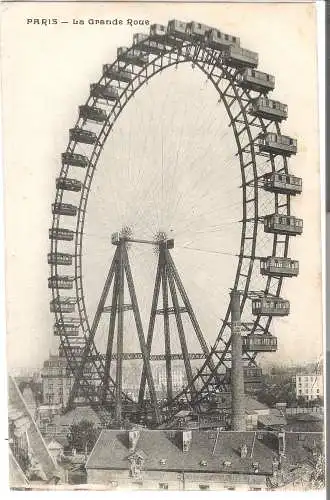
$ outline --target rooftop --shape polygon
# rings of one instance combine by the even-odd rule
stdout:
[[[245,408],[246,412],[255,411],[265,410],[269,410],[269,408],[266,404],[262,403],[255,399],[251,397],[246,395],[245,398]]]
[[[84,406],[80,407],[77,407],[65,414],[61,415],[56,415],[54,418],[54,422],[56,426],[70,426],[73,424],[77,424],[83,420],[87,420],[93,423],[97,426],[101,426],[101,421],[99,417],[93,409],[89,406]]]
[[[182,451],[182,431],[175,431],[163,430],[159,431],[141,430],[136,446],[136,450],[145,455],[144,470],[165,470],[198,472],[254,473],[253,464],[259,463],[259,474],[272,475],[273,450],[257,439],[255,432],[228,432],[206,431],[192,431],[192,438],[188,453]],[[103,430],[86,464],[86,469],[127,469],[129,465],[129,458],[133,451],[129,449],[128,432],[115,430]],[[245,444],[247,448],[246,458],[241,458],[240,449]]]
[[[264,427],[283,426],[283,427],[287,424],[287,420],[286,418],[279,410],[275,409],[270,409],[270,411],[268,415],[259,415],[258,418],[258,423],[259,423]]]
[[[14,456],[12,453],[11,449],[9,447],[9,487],[12,488],[26,488],[30,485],[25,475]]]
[[[16,383],[12,377],[9,377],[8,382],[8,395],[9,417],[9,421],[15,426],[17,430],[23,425],[26,430],[30,445],[33,451],[36,460],[42,469],[45,476],[49,479],[53,477],[57,474],[57,468],[55,463],[48,450],[45,442],[36,423],[31,414],[20,392]]]

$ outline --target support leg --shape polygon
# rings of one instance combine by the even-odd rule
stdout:
[[[195,392],[195,389],[192,384],[193,377],[185,336],[179,305],[176,291],[174,279],[172,275],[171,270],[169,270],[168,277],[170,289],[175,315],[181,347],[188,383],[189,387],[191,384],[193,392]]]
[[[162,291],[163,295],[164,323],[164,330],[165,352],[166,373],[167,395],[167,399],[169,403],[173,397],[172,374],[171,355],[170,332],[169,324],[168,301],[168,285],[167,270],[166,266],[163,266],[162,273]]]
[[[69,408],[73,406],[73,402],[77,394],[83,374],[84,368],[89,355],[91,351],[91,347],[93,343],[96,332],[104,307],[110,288],[113,278],[117,261],[118,255],[118,248],[117,248],[108,273],[105,283],[96,312],[94,318],[90,331],[90,334],[85,346],[83,354],[78,368],[75,373],[75,377],[73,385],[67,405]]]
[[[144,366],[146,370],[146,374],[152,406],[153,406],[156,420],[157,423],[160,423],[161,419],[159,408],[157,403],[157,399],[154,384],[150,363],[149,356],[149,352],[145,341],[142,324],[137,301],[135,290],[126,248],[123,246],[124,259],[124,263],[128,287],[131,299],[136,326],[143,360]]]
[[[124,249],[124,245],[122,242],[119,247],[118,271],[118,310],[117,333],[117,349],[116,372],[116,406],[115,413],[116,419],[119,423],[122,418],[122,383],[123,341],[124,312],[123,308],[124,304],[124,254],[123,256]]]
[[[149,353],[151,352],[151,348],[152,344],[154,330],[156,315],[160,289],[161,273],[162,266],[161,261],[161,257],[159,256],[157,269],[154,289],[152,303],[151,311],[148,329],[147,340],[147,348]],[[138,400],[139,408],[142,408],[145,392],[146,383],[147,379],[145,366],[143,366],[142,371]]]
[[[109,325],[108,340],[105,363],[105,367],[103,383],[102,392],[102,403],[105,404],[106,402],[109,385],[110,377],[111,361],[113,349],[113,344],[115,329],[116,318],[117,314],[118,291],[118,277],[116,273],[114,283],[112,301]]]

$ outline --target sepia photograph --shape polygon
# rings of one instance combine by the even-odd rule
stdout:
[[[7,3],[2,16],[2,120],[3,124],[6,285],[6,343],[7,347],[9,487],[13,490],[198,491],[322,491],[325,487],[324,416],[324,354],[322,316],[321,185],[318,75],[317,8],[315,3],[219,3],[215,4],[125,3],[39,3]]]

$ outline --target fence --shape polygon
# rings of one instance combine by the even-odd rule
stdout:
[[[313,407],[289,407],[285,408],[285,412],[287,416],[292,416],[300,414],[306,414],[310,413],[319,414],[323,414],[323,410],[324,411],[322,406],[317,406]]]

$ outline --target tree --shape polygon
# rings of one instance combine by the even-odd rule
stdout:
[[[316,456],[313,461],[313,470],[310,477],[310,485],[312,489],[323,489],[325,485],[325,459],[322,453],[317,453]]]
[[[95,444],[101,430],[97,428],[93,425],[95,424],[87,420],[82,420],[76,424],[72,424],[67,437],[69,445],[71,449],[75,448],[77,451],[84,452],[90,452]]]

